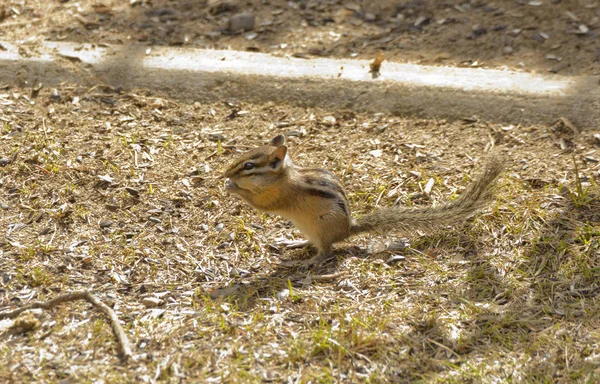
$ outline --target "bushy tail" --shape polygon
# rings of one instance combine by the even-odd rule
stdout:
[[[379,209],[354,220],[350,232],[353,235],[364,232],[392,230],[402,231],[423,230],[430,230],[460,223],[471,216],[479,210],[485,207],[492,195],[490,187],[503,169],[503,163],[501,159],[493,157],[486,165],[483,171],[461,195],[460,197],[453,201],[437,207],[402,208],[396,207]]]

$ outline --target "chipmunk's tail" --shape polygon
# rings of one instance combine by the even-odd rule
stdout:
[[[486,165],[483,171],[461,195],[456,200],[437,207],[402,208],[398,207],[385,208],[377,210],[355,219],[349,233],[353,235],[365,232],[392,230],[404,231],[421,230],[431,230],[461,223],[487,205],[492,195],[491,186],[503,169],[503,162],[498,158],[493,157]]]

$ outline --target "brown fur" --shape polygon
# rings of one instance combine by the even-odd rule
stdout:
[[[444,227],[462,222],[486,206],[491,196],[490,187],[503,169],[501,161],[494,157],[486,165],[484,170],[460,196],[455,200],[438,207],[406,208],[397,207],[380,209],[367,214],[355,220],[351,227],[351,235],[366,232],[388,230],[410,231],[415,229],[428,230]]]

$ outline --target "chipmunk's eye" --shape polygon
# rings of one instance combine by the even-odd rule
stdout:
[[[243,168],[246,170],[250,170],[254,168],[256,166],[252,163],[250,162],[246,162],[248,163],[245,163]]]

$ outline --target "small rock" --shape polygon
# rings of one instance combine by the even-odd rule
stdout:
[[[394,242],[390,243],[387,249],[390,251],[400,251],[406,249],[406,248],[408,245],[408,243],[404,241],[397,241],[399,242]]]
[[[578,34],[587,34],[589,31],[589,27],[583,24],[580,24],[578,28]]]
[[[336,121],[335,117],[333,116],[327,116],[323,118],[322,123],[327,126],[331,126],[335,125]]]
[[[129,194],[133,196],[138,197],[140,192],[136,189],[128,187],[125,187],[125,189]]]
[[[10,163],[10,159],[6,158],[0,158],[0,166],[5,166],[9,164]]]
[[[593,136],[594,140],[594,144],[596,145],[600,145],[600,134],[594,134]]]
[[[208,134],[208,139],[212,141],[223,141],[227,138],[226,137],[223,133],[219,131],[220,132],[212,132]]]
[[[375,15],[372,13],[365,13],[364,18],[366,21],[371,22],[372,22],[376,20],[376,15]]]
[[[57,89],[54,88],[51,93],[50,98],[51,101],[60,102],[61,100],[61,96]]]
[[[109,228],[113,223],[111,221],[107,220],[103,220],[99,222],[100,229],[101,228]]]
[[[391,265],[396,264],[401,261],[405,260],[405,257],[400,255],[392,255],[391,257],[386,260],[386,264]]]
[[[477,25],[472,28],[472,37],[475,38],[487,33],[487,29],[481,26]]]
[[[276,294],[276,298],[280,301],[283,301],[290,297],[290,293],[289,289],[284,289]]]
[[[161,223],[161,221],[158,217],[152,216],[151,216],[147,219],[150,221],[154,223]]]
[[[142,304],[148,308],[153,308],[161,306],[164,302],[163,300],[158,298],[152,297],[147,297],[143,299],[142,300]]]
[[[241,32],[250,31],[254,29],[255,22],[255,18],[254,14],[250,13],[241,13],[233,16],[230,19],[227,26],[227,30],[232,33],[236,33]]]

